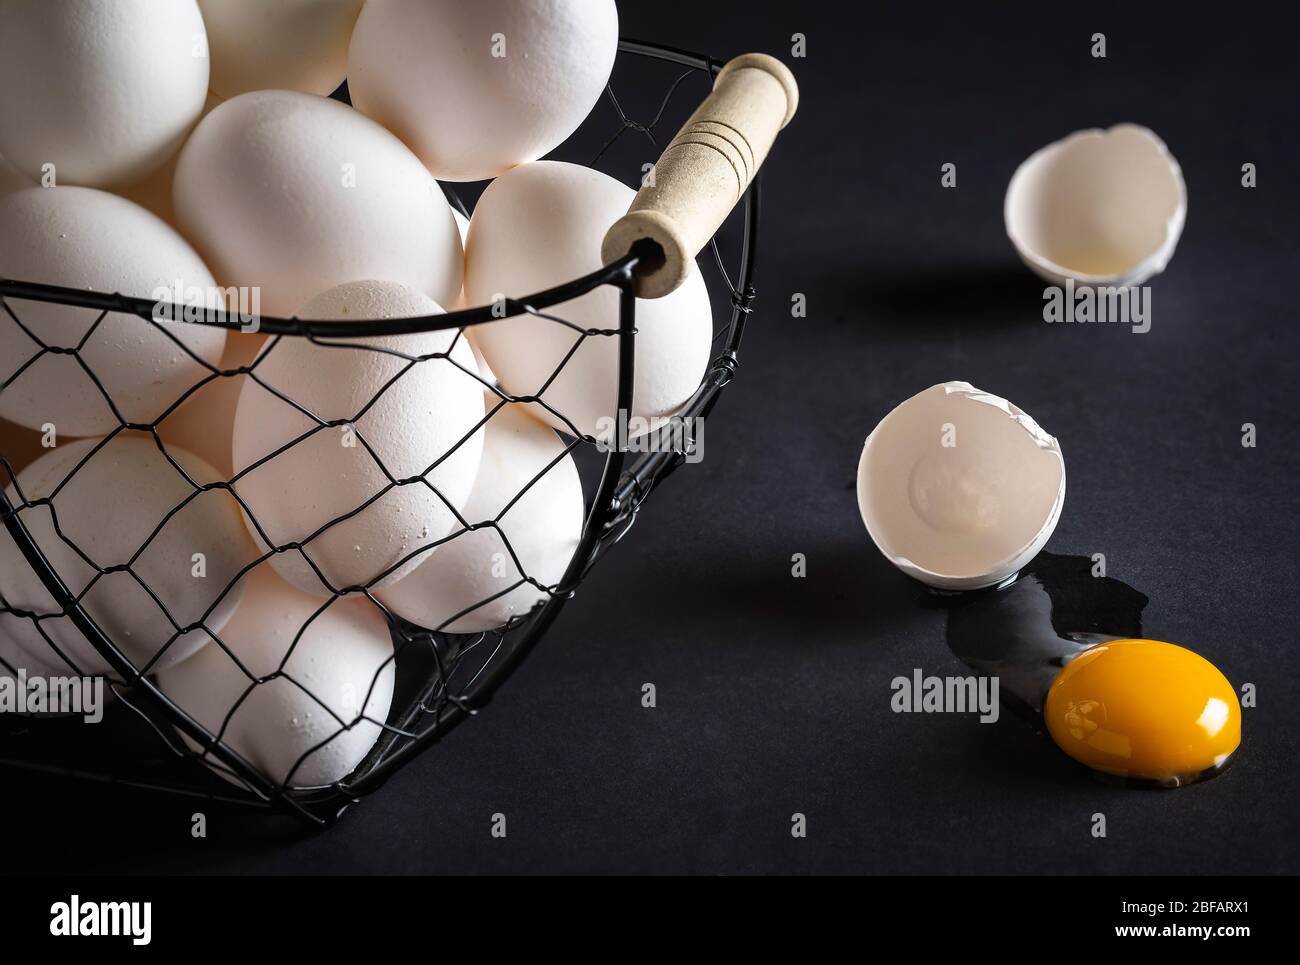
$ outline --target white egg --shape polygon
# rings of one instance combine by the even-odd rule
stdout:
[[[195,0],[60,0],[56,2],[0,3],[0,153],[33,180],[52,172],[58,184],[96,186],[126,185],[145,177],[173,155],[200,114],[208,90],[209,70],[204,24]]]
[[[36,429],[50,422],[62,437],[104,434],[121,424],[102,392],[73,355],[44,353],[35,338],[50,347],[79,348],[78,356],[101,383],[124,420],[150,424],[206,374],[220,358],[226,339],[225,329],[198,324],[147,321],[131,314],[110,313],[97,323],[99,311],[10,298],[6,302],[28,332],[6,315],[0,315],[0,383],[19,373],[0,395],[0,416]],[[199,257],[173,228],[141,207],[109,193],[80,187],[31,188],[0,198],[0,277],[153,298],[159,289],[195,288],[210,307],[222,304],[215,281]]]
[[[123,434],[90,455],[101,440],[66,442],[36,460],[19,474],[18,485],[28,502],[52,497],[53,515],[48,503],[21,508],[19,517],[65,584],[110,639],[140,669],[159,669],[179,662],[207,641],[202,628],[178,635],[178,629],[200,622],[218,632],[238,602],[239,588],[225,592],[242,568],[257,558],[234,499],[225,491],[200,492],[165,458],[149,437]],[[60,611],[6,530],[0,534],[0,592],[12,607],[49,615]],[[65,616],[43,621],[46,632],[72,664],[85,674],[108,673],[109,665]],[[48,664],[65,665],[28,620],[6,624],[20,647]],[[199,485],[213,481],[217,471],[193,455],[172,446],[170,455]],[[130,569],[98,576],[98,570],[127,564]],[[17,506],[18,488],[10,485],[7,496]]]
[[[465,268],[465,303],[486,305],[503,293],[515,299],[577,278],[601,268],[601,242],[609,226],[626,213],[635,192],[603,173],[559,161],[538,161],[512,170],[489,185],[474,209]],[[534,395],[545,386],[541,398],[566,419],[534,405],[530,412],[567,433],[570,420],[579,432],[596,437],[609,436],[602,419],[614,420],[619,384],[619,339],[615,336],[587,336],[566,363],[565,359],[583,334],[557,321],[525,315],[474,326],[474,341],[505,388],[511,395]],[[632,414],[646,418],[673,415],[691,396],[705,375],[711,350],[712,319],[705,282],[697,270],[667,298],[637,300],[636,374]],[[619,324],[619,291],[607,285],[545,311],[583,329],[615,330]],[[545,384],[563,362],[564,368],[550,385]]]
[[[275,547],[305,540],[304,548],[278,554],[271,559],[279,574],[302,591],[323,595],[330,593],[303,555],[312,560],[335,590],[364,585],[387,586],[418,565],[418,559],[405,560],[423,544],[448,534],[469,497],[482,452],[483,386],[474,375],[474,356],[462,335],[457,330],[396,337],[381,337],[317,344],[296,337],[269,342],[255,368],[259,381],[247,381],[239,399],[234,432],[234,465],[237,471],[248,470],[235,487]],[[301,317],[327,320],[397,318],[441,313],[439,306],[421,293],[392,282],[357,282],[328,291],[302,308]],[[354,427],[319,428],[321,422],[355,420]],[[268,385],[311,413],[311,418],[264,387]],[[450,355],[412,363],[392,352],[412,357]],[[259,461],[292,442],[291,448],[255,466]]]
[[[346,72],[348,42],[364,0],[199,0],[209,39],[212,67],[210,88],[224,99],[254,90],[283,89],[328,96],[343,82]]]
[[[210,464],[227,480],[234,474],[232,453],[234,420],[240,393],[247,379],[246,375],[221,375],[204,384],[158,425],[158,430],[166,445],[175,444],[196,454]],[[232,331],[227,334],[226,349],[218,364],[220,371],[230,371],[251,365],[265,342],[265,337],[259,334]]]
[[[419,568],[377,595],[391,610],[416,625],[456,633],[468,633],[498,628],[549,596],[545,590],[523,580],[531,579],[548,588],[560,583],[578,545],[584,518],[583,492],[576,466],[557,433],[533,420],[520,406],[504,404],[488,423],[478,478],[463,513],[469,525],[496,524],[473,530],[465,529],[421,558]]]
[[[246,591],[232,619],[213,641],[192,658],[158,675],[158,687],[178,706],[272,780],[297,787],[325,786],[346,777],[373,747],[390,710],[394,680],[393,646],[384,617],[368,600],[335,598],[326,604],[285,584],[264,564],[245,577]],[[230,778],[216,758],[210,758],[220,775]]]
[[[349,52],[349,90],[355,106],[392,130],[410,145],[439,180],[472,181],[495,177],[513,166],[543,157],[575,131],[604,92],[618,49],[618,19],[615,0],[392,0],[367,4],[356,24]]]
[[[468,305],[488,304],[501,294],[519,298],[580,277],[601,268],[601,243],[608,228],[626,212],[635,192],[601,172],[569,163],[544,161],[516,168],[491,183],[475,207],[468,243],[465,295]],[[579,432],[600,438],[617,411],[618,337],[613,335],[591,335],[564,361],[582,334],[569,326],[545,318],[523,315],[475,326],[475,342],[506,390],[514,396],[535,395],[546,386],[541,398],[575,425]],[[633,414],[647,419],[674,414],[701,383],[711,355],[712,319],[707,290],[699,271],[693,271],[681,288],[664,298],[638,301]],[[545,311],[583,329],[618,330],[620,292],[609,285]],[[531,412],[562,431],[571,431],[565,420],[533,405]],[[545,385],[562,362],[563,370],[549,386]]]
[[[423,292],[441,304],[455,304],[463,280],[463,252],[451,210],[440,188],[416,158],[394,135],[344,104],[319,96],[285,91],[261,91],[240,95],[217,106],[198,126],[181,153],[174,184],[176,214],[181,227],[225,286],[260,288],[261,310],[270,315],[290,315],[318,294],[340,284],[370,278],[401,282]]]
[[[1025,413],[1007,401],[962,382],[947,382],[930,388],[899,404],[878,424],[865,442],[858,470],[858,505],[869,533],[881,552],[906,574],[940,589],[965,590],[995,585],[1013,575],[1043,548],[1059,520],[1065,493],[1065,467],[1059,444]]]

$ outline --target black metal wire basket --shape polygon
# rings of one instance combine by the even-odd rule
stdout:
[[[51,620],[67,619],[112,669],[110,685],[119,705],[111,711],[142,732],[153,729],[171,761],[143,774],[124,774],[109,763],[94,767],[64,757],[62,745],[43,737],[44,721],[5,721],[3,765],[183,793],[289,812],[318,827],[332,823],[347,806],[379,788],[394,772],[484,707],[574,597],[591,567],[630,530],[652,490],[686,461],[691,440],[680,428],[708,414],[737,370],[737,353],[755,295],[753,283],[760,187],[755,176],[730,222],[708,243],[714,313],[713,357],[704,379],[672,425],[659,428],[653,442],[634,451],[574,434],[563,450],[592,468],[585,489],[585,519],[580,540],[563,579],[545,587],[520,569],[518,586],[527,581],[545,593],[545,600],[497,630],[461,635],[412,625],[395,616],[367,586],[339,587],[336,597],[322,600],[322,612],[343,596],[363,597],[384,614],[393,642],[394,685],[391,707],[372,749],[347,777],[323,786],[302,785],[266,774],[165,694],[156,683],[152,663],[138,666],[86,608],[86,596],[95,581],[112,573],[126,573],[145,586],[128,562],[102,567],[72,546],[97,571],[87,587],[72,587],[28,529],[29,513],[52,506],[49,498],[30,499],[21,492],[11,454],[1,452],[0,507],[7,532],[58,608],[38,613],[0,597],[0,620],[27,620],[75,672],[76,660],[47,629]],[[576,339],[617,339],[618,409],[632,411],[638,268],[650,251],[639,247],[600,270],[549,290],[507,300],[506,316],[533,315],[538,323],[570,324]],[[500,321],[500,306],[483,306],[441,315],[380,321],[320,322],[264,317],[259,326],[270,347],[250,365],[225,370],[203,362],[207,374],[152,423],[124,419],[96,374],[78,359],[116,414],[119,424],[99,445],[125,433],[148,438],[197,494],[215,489],[229,492],[252,515],[237,491],[240,474],[220,482],[196,482],[169,452],[158,425],[206,384],[216,379],[258,378],[258,366],[282,339],[333,340],[467,329]],[[615,144],[629,135],[652,143],[677,94],[696,77],[709,84],[724,65],[710,57],[632,40],[621,41],[619,65],[631,60],[673,70],[667,92],[647,123],[632,120],[610,85],[606,97],[617,118],[616,130],[600,142],[592,167],[608,162]],[[156,325],[157,303],[150,299],[0,279],[0,324],[18,326],[48,353],[76,354],[79,349],[44,345],[21,320],[25,303],[46,302],[98,311],[92,331],[112,312],[135,316],[142,326]],[[561,305],[606,285],[618,291],[619,313],[607,328],[582,328],[564,320]],[[508,403],[538,403],[539,395],[511,396],[494,383],[487,416]],[[271,546],[227,585],[278,552],[301,552],[305,542]],[[173,640],[204,625],[178,622],[154,595],[174,630]],[[445,540],[494,522],[461,518],[461,526]],[[361,723],[364,711],[354,720],[335,718],[340,733]],[[285,674],[283,663],[275,675],[249,679],[250,689]],[[318,419],[318,429],[336,428],[339,422]],[[20,376],[21,370],[6,376],[0,392]],[[428,362],[428,357],[407,357],[409,366]],[[18,670],[0,658],[0,668],[14,675]],[[174,758],[203,759],[179,767]],[[411,483],[387,474],[392,486]],[[587,126],[603,123],[594,111]],[[221,634],[208,632],[218,646]]]

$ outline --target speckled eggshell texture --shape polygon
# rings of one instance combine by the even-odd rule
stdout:
[[[460,634],[498,628],[546,598],[547,592],[521,580],[529,577],[546,588],[560,583],[581,536],[584,510],[583,493],[576,466],[559,435],[530,417],[520,406],[505,404],[492,415],[487,427],[481,468],[463,515],[470,524],[496,523],[479,529],[465,530],[422,557],[420,567],[378,596],[396,613],[418,625]]]
[[[385,125],[407,142],[439,180],[472,181],[495,177],[513,166],[543,157],[575,131],[603,94],[618,50],[618,17],[614,0],[383,0],[366,4],[356,25],[349,53],[349,89],[357,108]]]
[[[99,311],[49,303],[9,299],[10,308],[32,335],[7,317],[0,327],[0,383],[21,372],[0,395],[0,416],[35,429],[50,422],[61,437],[105,434],[121,424],[105,397],[73,355],[44,353],[32,334],[47,346],[75,347],[85,341],[78,355],[103,386],[125,420],[149,424],[164,413],[220,359],[226,339],[224,328],[180,322],[152,322],[130,314],[110,313],[95,326]],[[0,277],[145,297],[153,297],[158,289],[195,288],[210,307],[222,304],[215,281],[197,254],[173,228],[138,205],[103,191],[76,187],[31,188],[0,198]]]
[[[144,178],[173,155],[202,111],[210,80],[205,27],[196,0],[42,0],[35,2],[8,0],[0,4],[0,153],[32,180],[52,173],[57,184],[102,187],[125,185]]]
[[[168,462],[150,437],[123,434],[96,448],[102,440],[80,440],[59,445],[24,469],[7,492],[10,502],[33,501],[53,496],[52,504],[21,508],[19,517],[69,589],[79,596],[88,613],[138,669],[161,669],[188,657],[209,638],[200,628],[181,635],[146,589],[146,585],[182,628],[200,621],[216,632],[226,623],[239,600],[240,587],[225,592],[243,568],[257,558],[235,502],[228,492],[213,489],[201,493]],[[67,660],[54,653],[30,621],[6,621],[14,643],[44,663],[67,668],[69,660],[81,673],[105,674],[111,667],[66,617],[56,617],[42,623]],[[46,614],[61,612],[6,530],[0,533],[0,591],[12,607]],[[216,470],[191,454],[172,446],[170,456],[200,485],[216,480]],[[131,570],[97,576],[97,569],[129,563]],[[75,546],[95,564],[93,568],[71,547]]]
[[[363,278],[397,281],[417,289],[443,305],[455,305],[463,279],[463,251],[451,210],[439,186],[410,151],[386,129],[342,103],[313,95],[286,91],[256,91],[224,101],[202,120],[181,153],[173,186],[177,221],[224,286],[261,288],[261,307],[264,314],[288,316],[322,291]]]
[[[293,337],[269,343],[255,368],[259,381],[249,380],[241,392],[234,428],[234,468],[248,471],[235,486],[273,546],[307,540],[303,550],[337,591],[352,586],[386,586],[414,568],[419,559],[406,560],[423,544],[449,533],[470,494],[482,452],[483,389],[469,344],[457,330],[407,336],[341,340],[319,345]],[[326,320],[397,318],[441,313],[439,306],[422,294],[392,282],[357,282],[327,292],[304,307],[302,317]],[[304,592],[327,596],[330,591],[299,551],[279,553],[271,560],[282,577]],[[318,421],[355,420],[355,425],[317,429]],[[269,385],[308,411],[312,419],[265,388]],[[392,351],[413,357],[447,354],[412,364]],[[395,480],[423,479],[393,487],[381,464]],[[292,448],[254,465],[290,442]]]
[[[465,297],[467,305],[490,304],[498,294],[521,297],[576,279],[601,268],[601,242],[609,226],[626,212],[635,192],[609,176],[586,167],[562,162],[541,161],[514,169],[490,184],[475,207],[468,240]],[[646,418],[672,415],[694,394],[707,368],[711,351],[712,319],[707,289],[697,269],[678,290],[659,300],[638,299],[633,415]],[[474,327],[475,342],[503,386],[513,396],[537,394],[570,352],[581,332],[546,318],[523,315]],[[586,338],[541,397],[585,435],[607,435],[597,423],[616,414],[618,379],[618,337],[595,334]],[[583,329],[617,330],[619,322],[619,292],[611,286],[603,286],[578,298],[545,310]],[[566,420],[535,406],[529,410],[562,431],[571,432]]]
[[[215,640],[189,660],[159,675],[159,688],[191,716],[269,778],[298,787],[326,785],[343,778],[357,766],[377,740],[391,704],[394,678],[392,643],[384,616],[367,600],[335,598],[322,610],[323,601],[290,588],[263,564],[246,576],[247,589],[232,619]]]

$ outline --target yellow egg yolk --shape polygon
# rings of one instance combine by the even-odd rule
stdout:
[[[1122,639],[1089,648],[1065,666],[1050,686],[1043,714],[1051,737],[1068,755],[1094,769],[1114,775],[1177,784],[1223,763],[1240,745],[1241,713],[1233,686],[1215,666],[1195,652],[1169,643],[1142,639]]]

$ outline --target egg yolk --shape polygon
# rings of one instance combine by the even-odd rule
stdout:
[[[1240,744],[1241,712],[1233,686],[1215,666],[1196,653],[1170,643],[1141,639],[1125,639],[1103,643],[1081,653],[1058,674],[1049,690],[1043,714],[1052,739],[1070,756],[1093,769],[1110,774],[1171,784],[1181,784],[1227,760]]]

